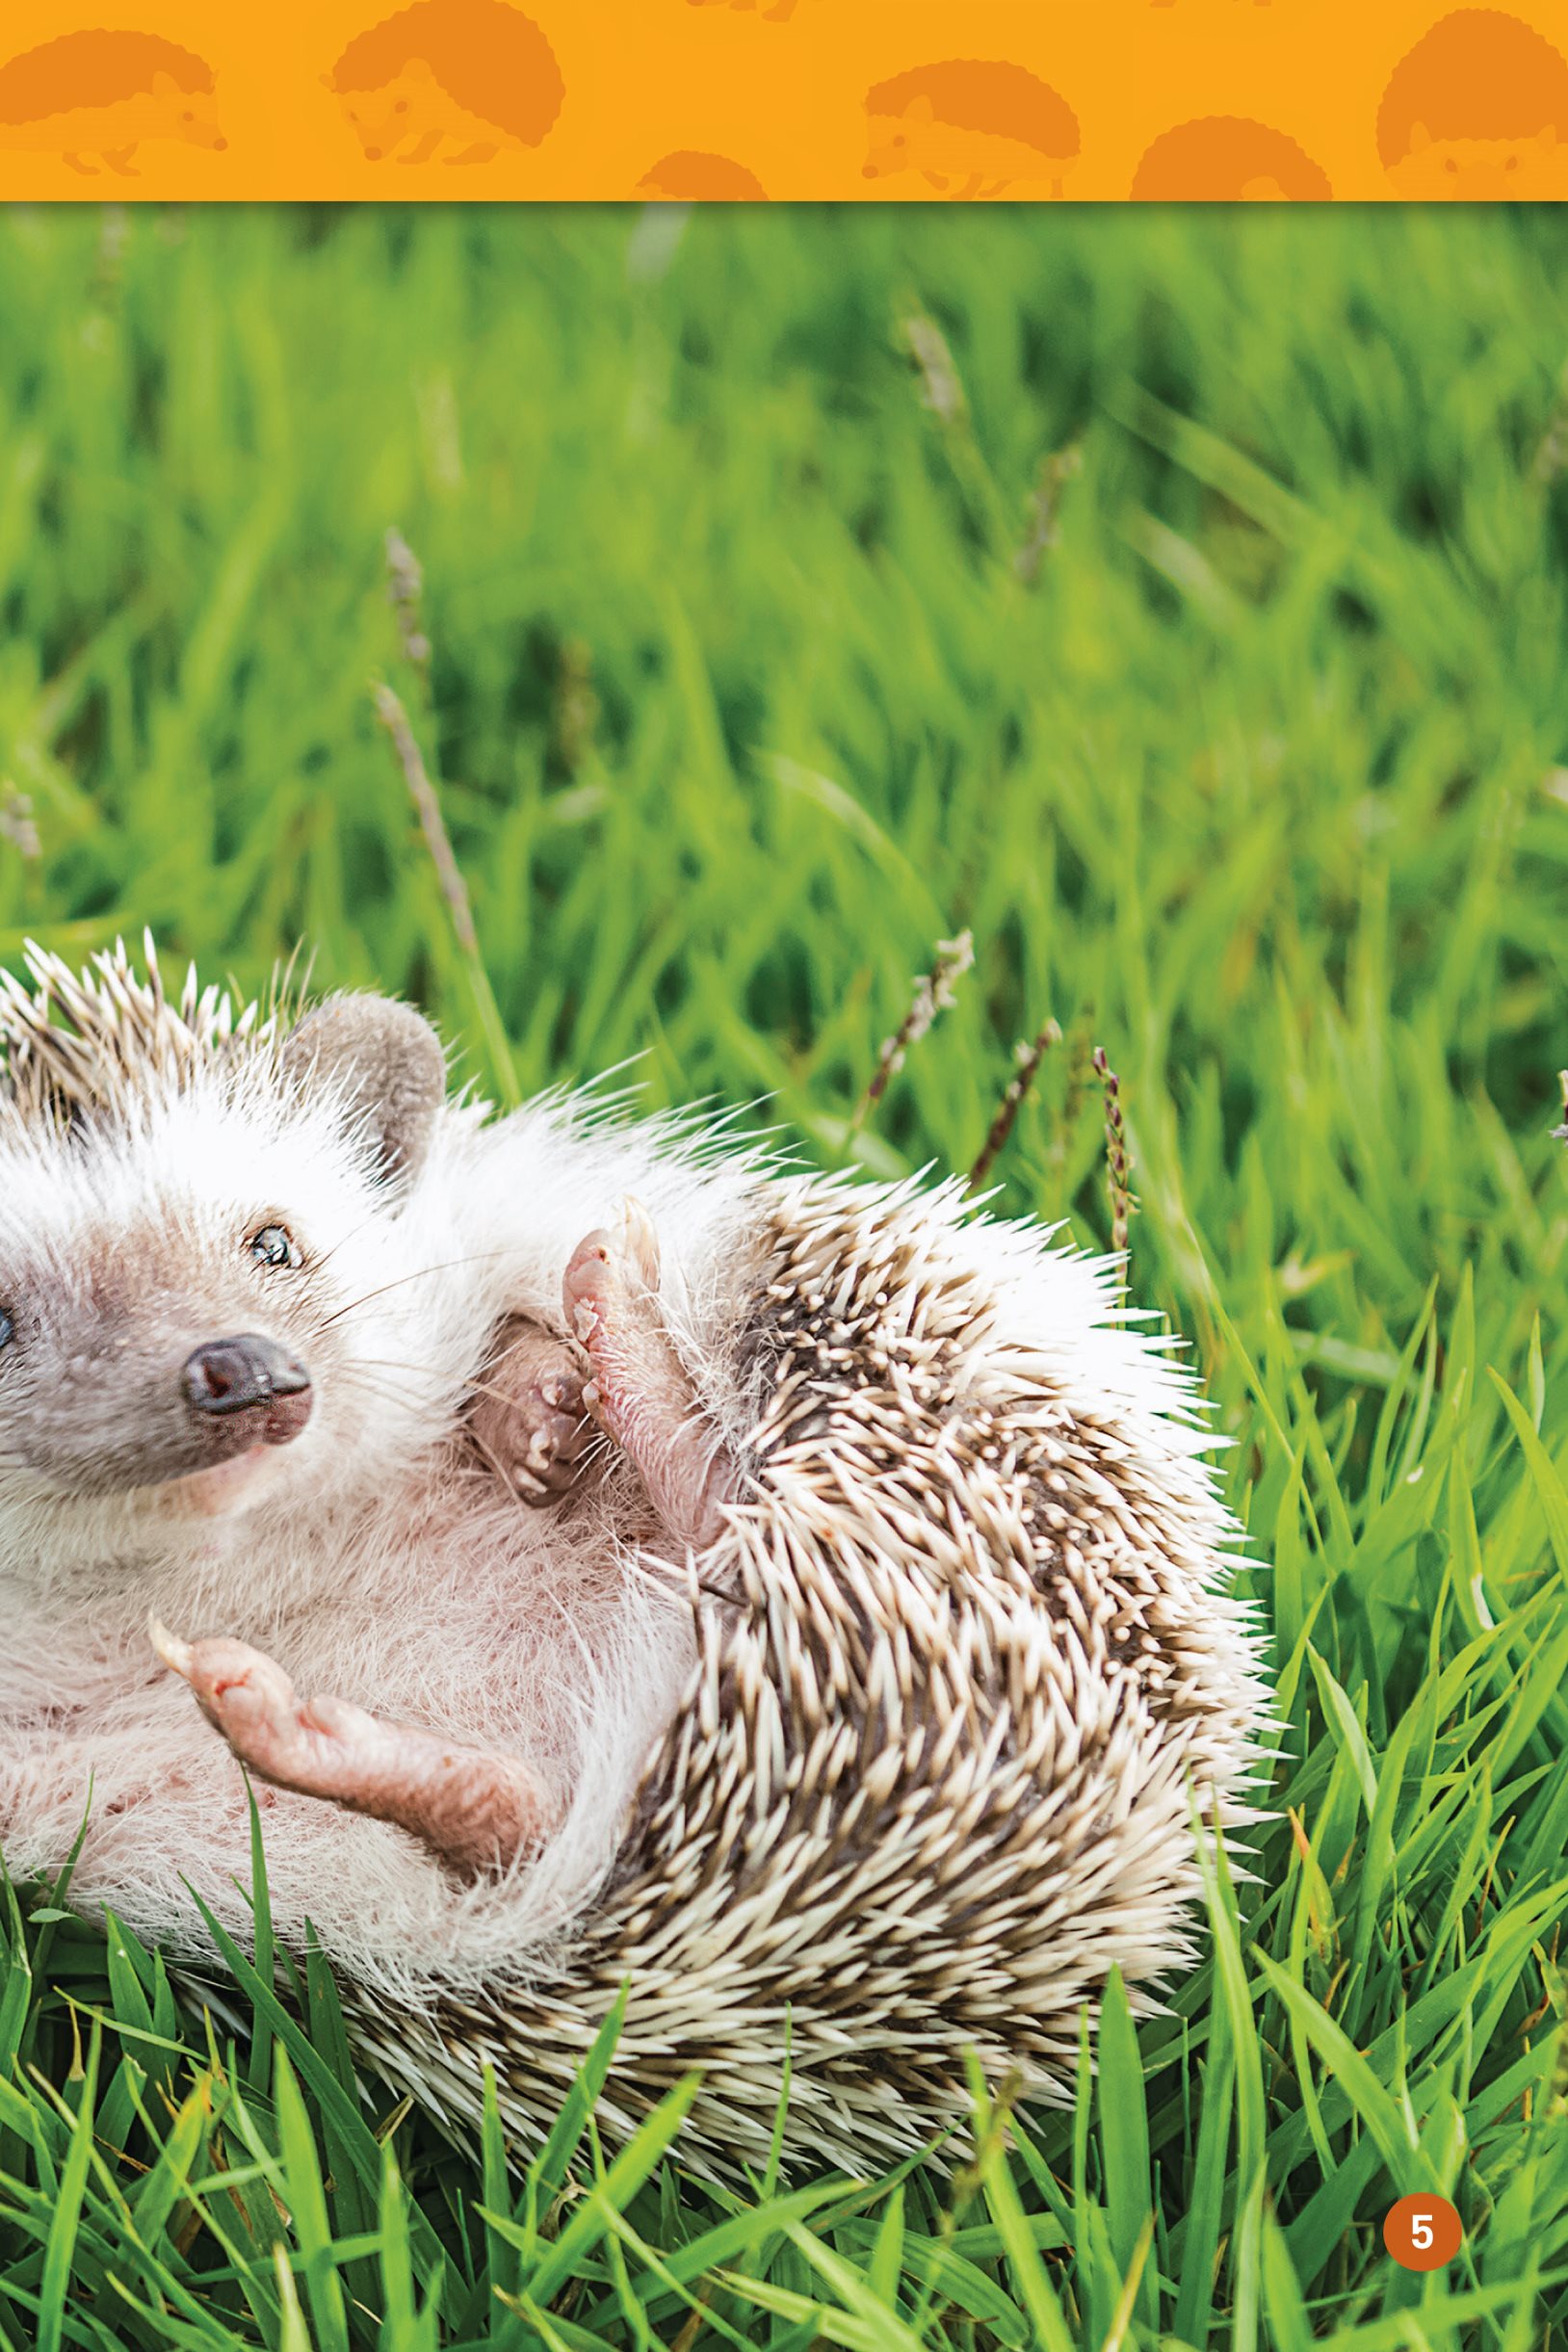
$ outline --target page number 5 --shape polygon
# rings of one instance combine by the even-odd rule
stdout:
[[[1383,2219],[1384,2247],[1395,2261],[1408,2269],[1418,2271],[1433,2270],[1451,2261],[1462,2241],[1463,2230],[1459,2214],[1451,2202],[1434,2195],[1410,2195],[1398,2200]]]

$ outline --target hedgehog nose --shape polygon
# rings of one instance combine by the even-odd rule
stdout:
[[[276,1343],[260,1335],[244,1334],[203,1344],[187,1358],[180,1376],[181,1391],[191,1407],[203,1415],[225,1416],[273,1407],[281,1399],[300,1399],[304,1406],[284,1407],[285,1416],[296,1424],[287,1433],[293,1435],[308,1413],[310,1375],[304,1366]]]

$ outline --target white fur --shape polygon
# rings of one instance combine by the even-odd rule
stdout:
[[[547,1850],[503,1881],[463,1886],[401,1830],[257,1785],[278,1930],[298,1941],[307,1916],[333,1955],[369,1983],[473,1982],[549,1946],[604,1877],[639,1770],[672,1713],[694,1657],[689,1607],[631,1556],[636,1481],[620,1471],[568,1515],[523,1506],[460,1448],[457,1414],[498,1318],[521,1312],[560,1328],[562,1273],[573,1248],[634,1193],[661,1234],[664,1298],[700,1389],[712,1394],[740,1284],[753,1166],[684,1143],[673,1125],[618,1126],[557,1097],[486,1126],[473,1110],[449,1105],[415,1180],[388,1194],[330,1101],[298,1102],[263,1057],[155,1091],[115,1136],[67,1144],[37,1122],[0,1114],[0,1303],[17,1328],[0,1361],[0,1834],[13,1873],[59,1869],[88,1816],[72,1899],[114,1908],[141,1936],[180,1948],[201,1941],[183,1877],[242,1935],[248,1926],[248,1820],[240,1767],[147,1641],[149,1612],[187,1637],[232,1634],[271,1654],[305,1694],[332,1692],[382,1715],[525,1756],[565,1810]],[[86,1415],[107,1443],[202,1340],[243,1330],[265,1331],[304,1355],[317,1392],[306,1430],[266,1459],[270,1478],[249,1509],[217,1521],[170,1517],[168,1494],[65,1494],[36,1440],[68,1382],[71,1444]],[[247,1238],[275,1218],[306,1250],[301,1272],[256,1266]],[[130,1334],[105,1345],[106,1316],[128,1284]]]

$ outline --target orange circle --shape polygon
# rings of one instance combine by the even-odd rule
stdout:
[[[1423,2272],[1439,2268],[1451,2261],[1461,2245],[1464,2231],[1458,2211],[1450,2201],[1433,2193],[1402,2196],[1390,2208],[1383,2221],[1383,2239],[1387,2252],[1397,2263],[1409,2270]]]

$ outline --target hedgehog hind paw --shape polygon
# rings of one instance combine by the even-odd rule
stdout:
[[[152,1635],[161,1658],[187,1682],[202,1711],[249,1772],[274,1787],[391,1823],[414,1836],[440,1861],[465,1875],[506,1867],[545,1836],[543,1791],[521,1759],[466,1746],[426,1730],[387,1723],[348,1701],[326,1695],[301,1701],[290,1679],[274,1660],[242,1641],[222,1636],[183,1643],[159,1627]]]

